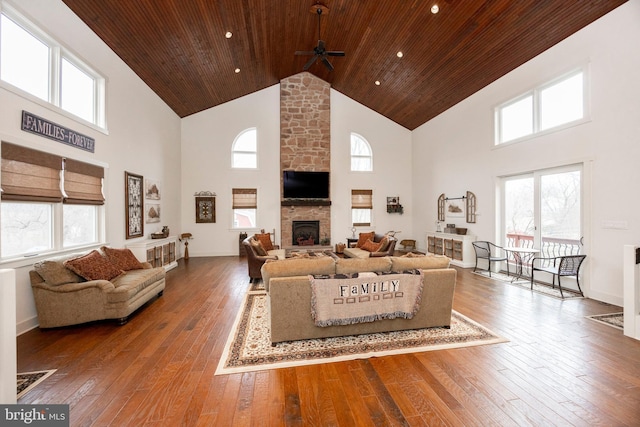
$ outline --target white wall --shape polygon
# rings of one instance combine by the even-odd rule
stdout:
[[[168,225],[174,234],[180,233],[180,177],[181,173],[180,150],[180,119],[100,39],[59,0],[30,0],[16,3],[17,8],[59,42],[103,74],[107,79],[107,113],[108,135],[21,95],[0,86],[0,136],[3,140],[105,166],[106,226],[106,239],[113,247],[121,247],[130,242],[125,239],[124,172],[129,171],[161,182],[161,224],[145,225],[145,236],[160,229],[162,225]],[[20,130],[22,109],[95,138],[96,142],[95,153],[89,153]],[[17,268],[17,320],[19,333],[29,329],[38,323],[28,276],[29,267],[38,259],[31,258],[22,262],[9,264],[2,267]]]
[[[640,51],[637,46],[640,34],[640,0],[632,0],[420,127],[413,132],[413,154],[414,210],[426,215],[413,215],[413,226],[416,234],[433,229],[436,219],[436,201],[441,192],[452,198],[462,196],[468,190],[476,193],[478,206],[477,224],[468,224],[469,232],[484,240],[497,240],[495,217],[500,213],[496,208],[496,187],[500,176],[578,162],[585,162],[585,252],[587,256],[587,296],[622,306],[622,249],[624,244],[636,244],[640,238],[640,200],[635,187],[640,183],[640,170],[637,166],[640,153],[640,78]],[[554,133],[498,148],[493,147],[493,107],[579,65],[589,63],[591,98],[591,118],[589,122]],[[628,230],[604,229],[603,222],[608,220],[627,221]]]
[[[271,87],[182,119],[182,229],[193,234],[195,239],[189,242],[189,256],[237,255],[239,230],[232,230],[231,188],[258,187],[258,229],[275,230],[278,241],[280,236],[280,98],[280,85]],[[350,189],[365,188],[374,190],[374,225],[370,227],[379,231],[402,230],[398,237],[409,236],[411,231],[411,172],[406,163],[411,151],[411,140],[409,131],[332,89],[331,94],[331,154],[332,244],[345,241],[350,234]],[[231,144],[239,133],[250,127],[257,128],[259,161],[258,170],[235,170],[231,168]],[[374,173],[356,174],[350,172],[350,132],[357,132],[369,141],[374,151]],[[216,193],[216,224],[195,224],[194,193],[207,190]],[[399,196],[406,213],[402,215],[386,213],[386,196]]]

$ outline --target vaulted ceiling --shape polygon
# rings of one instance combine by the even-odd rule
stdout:
[[[411,130],[416,128],[625,2],[620,0],[326,0],[147,0],[63,0],[141,79],[182,118],[276,84],[282,79],[302,71],[310,56],[295,56],[294,51],[311,51],[318,43],[317,4],[323,7],[320,32],[328,50],[344,50],[345,57],[328,57],[335,69],[330,73],[321,61],[313,64],[308,71],[330,83],[334,89]],[[435,15],[430,9],[437,4],[439,11]]]

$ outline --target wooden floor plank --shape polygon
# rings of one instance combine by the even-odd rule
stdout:
[[[181,426],[240,425],[269,426],[298,425],[374,426],[378,425],[447,426],[470,425],[530,426],[549,425],[597,425],[636,426],[640,417],[640,342],[624,336],[620,331],[584,318],[589,315],[619,312],[621,308],[588,299],[559,300],[479,276],[459,267],[453,308],[508,339],[507,343],[247,373],[215,376],[215,370],[249,285],[246,260],[235,257],[205,257],[179,261],[179,267],[168,272],[165,293],[136,312],[124,327],[106,321],[49,330],[34,329],[18,337],[18,367],[20,372],[57,368],[56,373],[20,399],[19,403],[70,404],[71,426]]]

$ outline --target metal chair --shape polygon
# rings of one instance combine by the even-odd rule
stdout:
[[[566,276],[575,276],[579,292],[581,296],[584,296],[579,283],[579,270],[586,256],[587,255],[569,255],[550,258],[539,257],[533,258],[532,262],[531,283],[531,289],[533,289],[534,277],[534,271],[543,271],[552,274],[552,287],[555,288],[555,277],[558,276],[558,284],[560,292],[562,298],[564,298],[560,278]],[[537,267],[535,264],[537,260],[541,265]]]
[[[498,262],[507,261],[506,253],[503,248],[492,243],[487,241],[479,241],[477,242],[472,242],[475,251],[476,257],[476,261],[475,266],[473,271],[475,272],[477,268],[478,263],[478,259],[486,259],[488,262],[488,267],[489,277],[491,277],[491,263]],[[509,262],[506,263],[507,269],[507,275],[509,275]],[[499,251],[502,251],[503,255],[498,254]]]

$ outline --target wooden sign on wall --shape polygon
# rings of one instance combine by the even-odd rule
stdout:
[[[45,137],[74,147],[88,151],[93,153],[95,149],[95,139],[62,126],[23,110],[22,117],[21,130]]]

